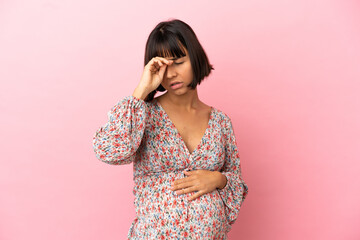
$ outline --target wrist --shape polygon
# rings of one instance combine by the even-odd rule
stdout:
[[[144,100],[148,94],[148,92],[144,89],[140,87],[137,87],[134,91],[132,95],[133,96],[138,98]]]
[[[227,184],[227,177],[225,175],[218,171],[215,171],[218,173],[219,179],[218,183],[219,183],[217,187],[219,189],[223,189]]]

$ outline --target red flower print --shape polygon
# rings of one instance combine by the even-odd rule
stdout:
[[[207,131],[194,154],[188,152],[181,142],[181,136],[164,110],[156,105],[154,101],[146,101],[132,96],[128,96],[114,106],[108,114],[109,120],[106,124],[100,127],[93,138],[93,147],[97,158],[105,163],[118,165],[133,164],[133,175],[135,184],[133,192],[136,198],[134,202],[136,217],[128,234],[128,239],[218,239],[226,234],[228,223],[234,223],[239,212],[241,204],[247,194],[247,187],[241,176],[239,154],[230,119],[223,111],[213,110]],[[184,178],[182,171],[186,169],[205,169],[215,171],[221,171],[226,174],[228,184],[226,188],[205,194],[199,198],[188,201],[184,198],[193,196],[196,192],[192,192],[182,195],[178,195],[169,188],[175,180]],[[222,209],[213,209],[216,207],[220,207],[220,202]]]

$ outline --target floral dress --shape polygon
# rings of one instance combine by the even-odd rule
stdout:
[[[191,154],[177,129],[155,97],[150,103],[131,95],[123,98],[108,113],[108,122],[98,129],[93,138],[93,147],[96,157],[104,163],[116,165],[121,165],[133,163],[133,174],[134,186],[133,193],[135,197],[134,202],[136,216],[132,223],[128,232],[127,239],[227,239],[227,234],[236,220],[241,206],[248,192],[248,187],[242,178],[239,155],[231,120],[225,113],[218,109],[211,107],[210,117],[207,128],[197,148]],[[227,180],[226,186],[203,195],[192,200],[187,199],[197,192],[194,192],[177,195],[170,187],[175,180],[187,177],[182,171],[197,169],[219,171],[226,176]]]

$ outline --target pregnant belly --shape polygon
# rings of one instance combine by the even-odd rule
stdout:
[[[184,174],[180,172],[172,172],[170,173],[144,176],[140,178],[136,178],[135,183],[137,189],[134,202],[137,218],[145,224],[152,228],[179,229],[186,229],[190,235],[200,231],[205,235],[214,236],[223,232],[226,227],[225,210],[224,204],[217,190],[204,194],[192,200],[187,199],[197,192],[194,192],[178,195],[170,188],[173,181],[183,178]]]

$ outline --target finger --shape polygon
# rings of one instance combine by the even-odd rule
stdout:
[[[183,178],[181,179],[177,179],[176,181],[172,182],[171,186],[172,185],[173,186],[177,186],[177,185],[182,183],[183,182]]]
[[[158,60],[164,63],[165,64],[169,64],[173,63],[174,60],[167,59],[162,57],[157,56],[155,57],[154,57],[150,60]]]
[[[193,173],[193,171],[186,171],[186,170],[182,172],[187,175],[192,175]]]
[[[176,186],[182,183],[190,182],[188,181],[193,179],[191,178],[186,176],[186,177],[178,179],[171,183],[171,186]]]
[[[189,177],[185,177],[183,178],[175,180],[177,181],[172,182],[171,186],[178,187],[183,185],[180,185],[189,181],[188,178]]]
[[[161,68],[161,67],[163,64],[157,60],[155,58],[153,62],[151,65],[152,72],[154,73],[158,72]]]
[[[190,187],[189,187],[178,190],[175,192],[177,195],[181,195],[187,193],[193,192],[197,190],[198,189],[194,186]]]
[[[158,68],[164,64],[159,60],[157,59],[154,59],[154,65],[158,67]]]
[[[165,58],[161,57],[155,57],[156,59],[166,64],[170,64],[174,61],[173,60],[169,60]]]
[[[182,183],[178,183],[174,182],[171,184],[171,190],[174,190],[181,189],[181,188],[180,184]]]
[[[156,74],[158,71],[158,69],[154,66],[155,67],[151,67],[150,71],[154,74]]]
[[[150,67],[148,68],[150,68],[154,67],[159,68],[159,60],[155,57],[151,59],[147,65]]]
[[[204,194],[202,191],[199,191],[197,192],[191,196],[189,197],[188,198],[189,201],[191,201],[199,197]]]
[[[151,60],[147,65],[148,69],[151,71],[156,71],[158,67],[156,61],[156,59],[151,59]]]
[[[186,176],[182,178],[175,181],[170,185],[173,186],[180,186],[178,185],[182,186],[179,184],[189,183],[193,183],[191,182],[195,179],[194,178],[193,176]]]
[[[180,189],[190,186],[191,186],[193,185],[186,182],[182,181],[180,182],[179,182],[172,184],[172,188],[170,189],[175,190]]]
[[[165,70],[167,66],[168,65],[164,65],[160,67],[159,71],[158,75],[159,74],[161,80],[161,82],[164,76]]]

